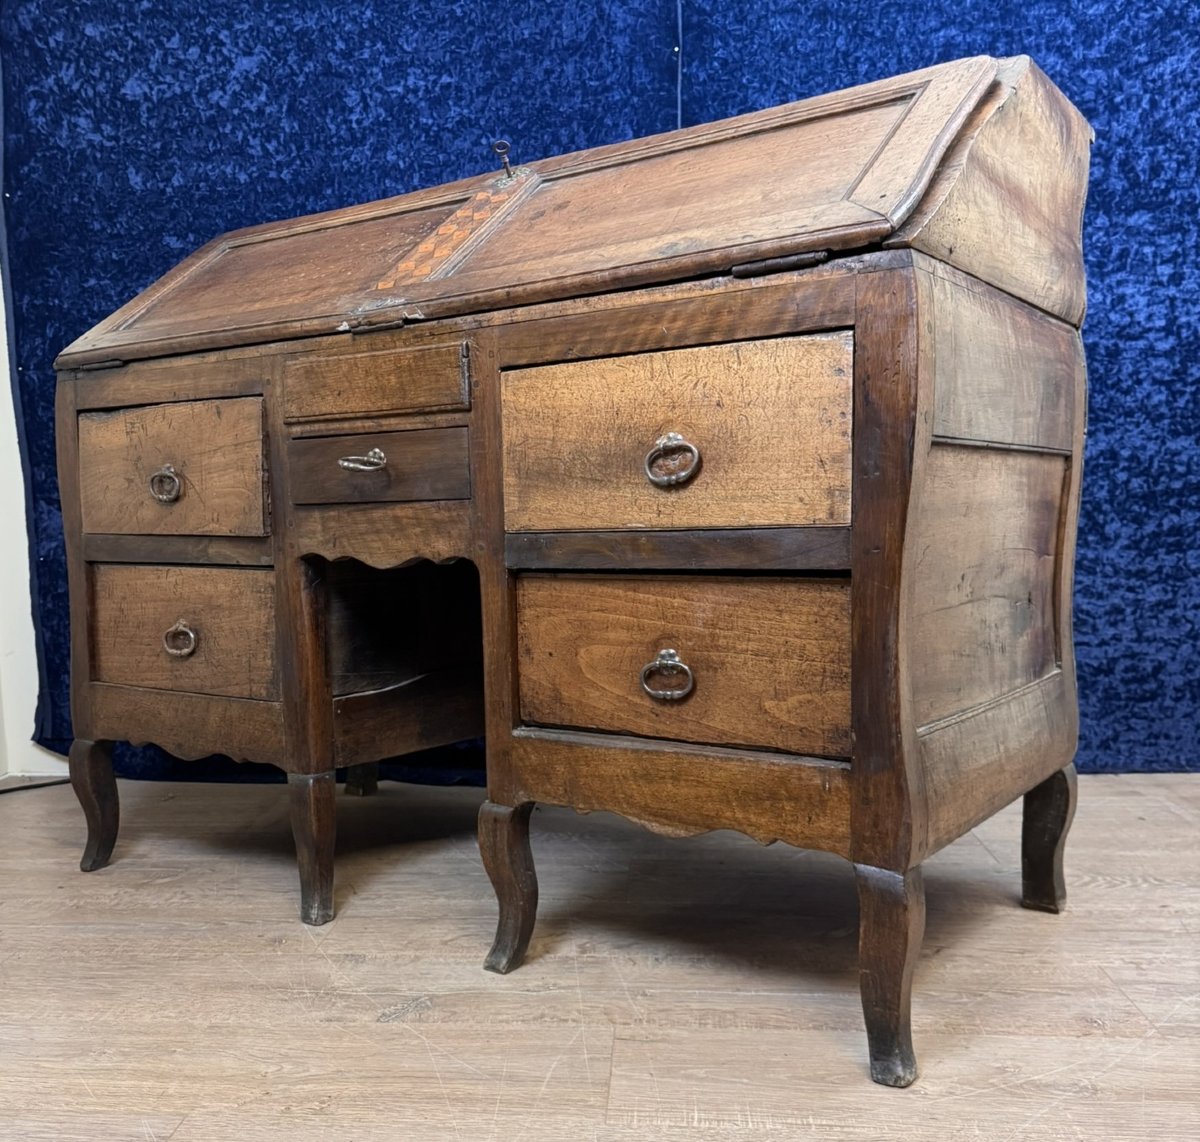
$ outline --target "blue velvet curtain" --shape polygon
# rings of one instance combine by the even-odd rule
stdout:
[[[1193,90],[1200,52],[1189,3],[1131,5],[1065,0],[907,4],[853,0],[828,5],[742,0],[707,5],[688,0],[593,0],[562,6],[527,0],[466,0],[420,5],[394,0],[223,0],[206,6],[175,0],[5,0],[0,7],[4,103],[5,214],[22,440],[27,455],[33,580],[44,676],[35,736],[60,750],[69,742],[67,606],[53,443],[53,358],[60,349],[212,236],[231,228],[384,197],[491,169],[490,140],[509,137],[517,162],[542,157],[747,111],[966,55],[1030,53],[1090,120],[1097,132],[1085,235],[1091,299],[1085,333],[1091,376],[1091,412],[1078,564],[1076,622],[1083,714],[1080,768],[1095,770],[1198,768],[1200,566],[1194,537],[1200,525],[1198,285],[1200,194],[1194,136],[1200,116]],[[127,751],[123,769],[148,775],[226,776],[231,770],[211,765],[178,769],[153,752]]]

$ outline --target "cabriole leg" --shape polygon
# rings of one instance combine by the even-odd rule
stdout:
[[[860,987],[869,1045],[871,1078],[877,1083],[904,1088],[914,1081],[918,1073],[911,1039],[911,983],[923,936],[925,920],[925,902],[923,876],[919,865],[903,874],[855,864],[860,910],[859,959]]]
[[[112,743],[108,741],[93,742],[76,738],[69,749],[69,771],[72,787],[84,811],[87,827],[87,839],[80,863],[81,871],[93,871],[106,865],[111,857],[119,827],[119,802],[112,762]]]
[[[1022,851],[1022,905],[1027,908],[1054,913],[1060,912],[1066,900],[1063,860],[1066,838],[1076,810],[1077,790],[1076,770],[1073,761],[1025,794],[1023,810]]]
[[[330,770],[315,774],[288,774],[291,823],[297,856],[301,893],[300,916],[305,924],[320,925],[329,922],[334,915],[334,856],[336,827],[335,772]]]
[[[488,801],[481,806],[478,821],[479,845],[483,861],[499,902],[499,919],[495,941],[485,961],[485,969],[503,974],[520,965],[526,953],[536,916],[538,888],[529,839],[529,821],[534,802],[527,802],[513,808]]]
[[[379,765],[375,762],[370,762],[348,766],[346,772],[345,791],[346,795],[361,796],[370,796],[378,793],[378,783]]]

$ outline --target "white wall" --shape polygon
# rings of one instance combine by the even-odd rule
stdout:
[[[8,370],[9,346],[3,311],[0,305],[0,523],[4,540],[0,546],[0,775],[66,775],[66,761],[59,756],[31,742],[37,698],[38,674],[32,621],[24,489]]]

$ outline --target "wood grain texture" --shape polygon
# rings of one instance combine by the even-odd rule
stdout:
[[[292,516],[293,544],[297,551],[330,559],[355,558],[377,568],[391,567],[418,559],[444,560],[469,556],[473,551],[471,506],[468,501],[430,501],[416,503],[341,505],[335,513],[319,508],[296,507]]]
[[[691,742],[729,744],[835,757],[850,753],[850,589],[844,580],[813,580],[525,575],[517,583],[518,661],[521,717],[528,723],[589,728]],[[660,701],[643,692],[642,671],[665,648],[674,648],[694,674],[694,691],[682,700]],[[653,685],[673,690],[676,684],[652,680]]]
[[[857,863],[902,872],[920,861],[926,833],[926,792],[920,767],[906,681],[902,601],[909,512],[917,466],[929,444],[929,339],[919,335],[920,314],[928,299],[924,279],[905,267],[862,274],[857,278],[854,435],[854,509],[851,576],[853,765],[852,859]]]
[[[888,243],[918,248],[1078,326],[1085,310],[1085,276],[1080,238],[1092,133],[1086,121],[1027,56],[1005,61],[991,95],[979,105],[921,204]]]
[[[70,780],[85,817],[87,834],[84,851],[80,861],[80,871],[89,872],[104,867],[111,857],[119,829],[119,801],[112,763],[112,742],[95,742],[77,738],[70,745],[69,760]]]
[[[666,836],[690,836],[716,829],[734,829],[764,844],[776,841],[849,855],[851,771],[841,762],[697,746],[687,747],[652,740],[536,729],[516,730],[511,744],[514,800],[531,800],[571,806],[582,812],[608,809]]]
[[[878,1084],[905,1088],[914,1082],[918,1074],[911,1033],[911,1001],[912,981],[924,933],[926,908],[923,874],[920,865],[900,873],[855,864],[859,903],[859,972],[861,996],[869,1044],[871,1078]]]
[[[711,529],[703,531],[618,531],[509,533],[505,538],[505,562],[510,568],[528,570],[606,570],[617,566],[625,570],[696,570],[801,571],[850,570],[851,530],[847,527],[807,527],[771,529]]]
[[[1021,689],[1057,669],[1054,596],[1067,461],[1061,456],[988,450],[935,444],[928,455],[920,504],[911,527],[914,552],[909,620],[912,709],[918,727],[930,724]]]
[[[204,353],[82,370],[76,373],[79,410],[116,409],[127,406],[223,399],[263,395],[270,374],[269,355],[281,347],[255,347],[213,353]]]
[[[328,923],[334,916],[334,856],[336,832],[336,785],[333,770],[320,773],[288,773],[290,816],[296,852],[300,886],[300,918],[305,924],[317,926]]]
[[[388,349],[364,349],[355,344],[348,352],[299,354],[288,361],[284,373],[284,418],[288,421],[326,417],[369,416],[391,413],[469,408],[467,343],[459,341],[399,351]]]
[[[486,970],[504,975],[522,963],[532,934],[537,910],[538,884],[529,841],[529,822],[534,803],[527,802],[512,808],[485,801],[479,810],[478,833],[480,854],[497,898],[499,910],[496,936],[484,964]]]
[[[850,413],[853,340],[849,332],[699,347],[507,371],[502,376],[505,524],[508,531],[625,528],[749,527],[848,523],[850,508]],[[659,436],[679,432],[701,452],[699,472],[686,483],[670,488],[655,487],[645,473],[646,458]]]
[[[282,741],[282,709],[280,703],[179,692],[166,696],[161,690],[93,683],[87,688],[95,734],[111,740],[126,740],[137,744],[154,743],[180,759],[193,760],[221,753],[239,761],[246,760],[282,764],[284,756]]]
[[[957,837],[1072,760],[1078,737],[1078,713],[1070,682],[1062,671],[1055,671],[1026,688],[954,718],[925,727],[918,742],[929,795],[929,850],[934,851]]]
[[[335,765],[351,765],[455,743],[483,734],[483,687],[477,670],[464,669],[430,673],[387,688],[343,695],[332,700]]]
[[[83,531],[96,533],[259,536],[267,533],[264,498],[263,416],[260,398],[239,398],[230,400],[183,402],[110,412],[83,413],[79,418],[79,477]],[[183,487],[173,503],[158,502],[150,492],[150,478],[167,464],[172,466]]]
[[[470,491],[467,427],[442,428],[293,440],[288,443],[288,487],[292,502],[299,504],[325,504],[469,499]],[[385,456],[385,466],[372,470],[348,470],[338,462],[346,458],[357,463],[376,450]]]
[[[215,564],[231,566],[269,567],[272,563],[272,546],[267,537],[189,536],[138,536],[89,534],[81,537],[82,558],[93,563],[200,564]]]
[[[916,261],[919,268],[929,274],[935,344],[934,413],[933,435],[953,440],[987,442],[1071,452],[1075,431],[1075,392],[1082,351],[1077,330],[922,256]]]
[[[1027,792],[1024,797],[1022,825],[1022,905],[1029,909],[1059,913],[1066,903],[1066,885],[1064,871],[1064,853],[1066,839],[1075,815],[1077,799],[1077,776],[1073,761]]]
[[[274,642],[274,575],[269,571],[245,568],[168,567],[137,565],[95,565],[92,572],[93,673],[96,682],[266,700],[279,698],[279,683]],[[168,632],[182,621],[194,634],[194,651],[184,658],[169,654],[164,644]]]

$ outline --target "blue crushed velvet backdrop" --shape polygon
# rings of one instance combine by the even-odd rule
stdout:
[[[1194,723],[1200,715],[1200,668],[1196,653],[1200,592],[1196,531],[1200,529],[1199,410],[1200,204],[1194,136],[1200,119],[1193,83],[1200,61],[1192,4],[1131,5],[1080,0],[971,0],[925,4],[849,0],[835,6],[755,0],[682,3],[682,74],[677,94],[675,0],[588,0],[564,6],[521,0],[420,4],[386,0],[226,0],[211,6],[173,0],[4,0],[0,7],[5,110],[6,218],[24,439],[28,454],[35,589],[45,673],[37,737],[59,749],[69,740],[66,595],[53,452],[53,358],[57,351],[205,241],[231,228],[396,194],[492,168],[487,143],[504,135],[521,161],[672,128],[680,98],[685,126],[968,55],[1030,53],[1088,117],[1097,131],[1086,229],[1091,308],[1085,334],[1093,383],[1078,568],[1076,626],[1083,709],[1082,768],[1094,770],[1200,768]],[[129,751],[121,761],[126,772],[226,777],[232,770],[212,763],[176,768],[154,752]],[[459,754],[455,769],[478,759]]]

